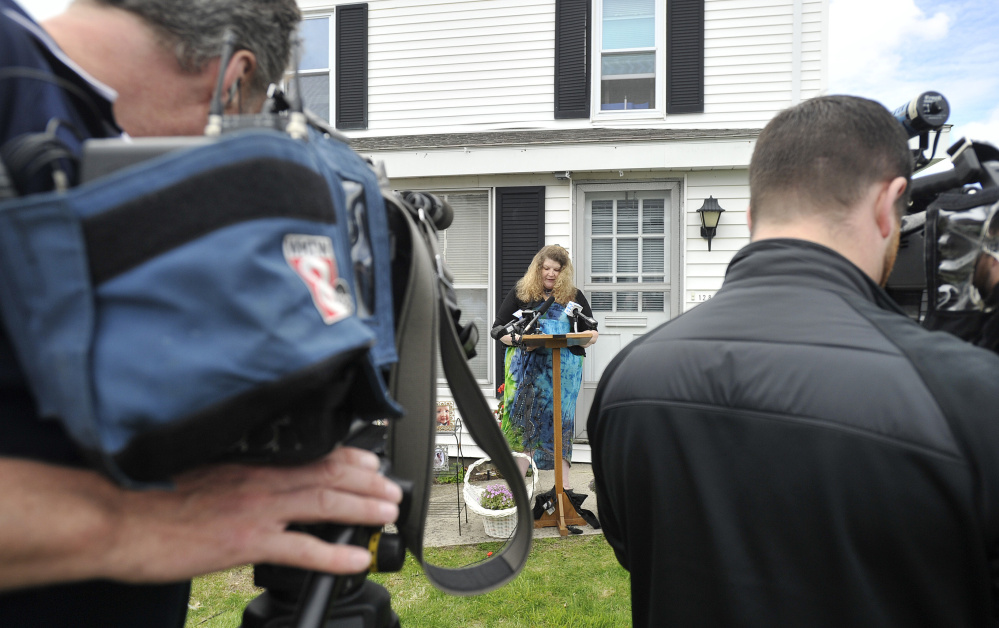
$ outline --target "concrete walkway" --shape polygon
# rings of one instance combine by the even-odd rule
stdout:
[[[457,485],[451,484],[434,484],[432,488],[424,537],[424,546],[431,547],[476,544],[504,540],[488,536],[485,532],[482,517],[464,506],[463,483]],[[589,495],[581,507],[598,515],[595,494],[588,486],[593,477],[591,465],[577,463],[572,465],[570,476],[571,486],[575,492]],[[554,471],[540,471],[535,495],[550,490],[554,485]],[[534,529],[534,538],[559,537],[557,527]],[[579,527],[583,534],[600,534],[600,531],[587,525]],[[466,466],[475,461],[466,459]],[[477,484],[484,485],[494,482],[482,482]],[[533,496],[530,503],[533,508],[534,501]]]

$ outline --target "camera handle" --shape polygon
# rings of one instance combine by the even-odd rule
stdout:
[[[999,150],[990,144],[962,138],[952,145],[948,150],[953,166],[951,170],[912,179],[910,195],[912,204],[907,213],[914,214],[925,210],[927,205],[935,199],[939,193],[954,189],[969,183],[980,183],[983,189],[999,187]]]

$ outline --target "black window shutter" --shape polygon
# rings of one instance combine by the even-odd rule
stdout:
[[[667,113],[704,113],[704,0],[667,0],[667,83],[666,88],[667,102],[666,109]]]
[[[506,296],[524,274],[536,254],[544,245],[545,186],[496,188],[496,220],[497,248],[495,281],[496,285],[496,310]],[[496,387],[503,382],[503,351],[497,351]]]
[[[555,35],[555,84],[554,119],[590,118],[590,44],[591,0],[556,0]]]
[[[339,6],[335,8],[336,16],[335,48],[336,52],[335,85],[335,125],[339,130],[366,129],[368,124],[368,8],[366,3]]]

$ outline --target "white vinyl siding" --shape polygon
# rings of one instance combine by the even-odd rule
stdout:
[[[525,0],[487,0],[426,3],[420,0],[395,0],[369,2],[369,130],[378,133],[412,133],[453,130],[459,127],[471,128],[512,126],[522,121],[551,119],[553,97],[554,3]]]
[[[828,0],[705,0],[705,110],[699,114],[663,114],[666,95],[661,76],[656,95],[657,108],[650,114],[639,110],[602,116],[599,107],[599,41],[592,42],[597,54],[590,59],[596,106],[591,106],[591,120],[554,120],[554,0],[374,0],[369,3],[369,47],[368,128],[348,135],[390,135],[489,131],[520,128],[584,128],[598,123],[651,128],[760,128],[780,109],[818,94],[827,87]],[[299,1],[307,17],[331,13],[340,2]],[[657,46],[664,40],[662,12],[669,0],[657,0]],[[657,72],[665,72],[662,53],[657,56]],[[599,0],[594,0],[594,22],[599,14]],[[599,34],[599,25],[594,23],[594,37]]]
[[[721,287],[727,266],[736,252],[749,242],[749,233],[746,220],[746,211],[749,204],[748,170],[698,171],[687,175],[685,215],[685,231],[686,251],[684,257],[685,275],[683,307],[684,311],[697,303],[691,300],[691,294],[712,293]],[[709,195],[714,197],[725,211],[722,216],[709,253],[707,247],[707,241],[700,236],[700,218],[697,210]]]

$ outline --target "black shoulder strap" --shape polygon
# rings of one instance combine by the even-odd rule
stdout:
[[[532,513],[523,477],[469,367],[446,302],[446,293],[450,280],[437,244],[436,230],[420,210],[414,216],[405,203],[386,192],[388,205],[403,218],[412,241],[410,269],[405,297],[400,305],[397,323],[397,346],[399,361],[391,376],[389,387],[393,397],[406,409],[406,416],[391,426],[388,447],[396,475],[406,478],[427,478],[421,487],[414,486],[410,514],[398,525],[405,544],[420,561],[427,576],[436,587],[450,594],[469,595],[488,592],[512,580],[522,569],[530,552],[533,535]],[[500,552],[487,561],[458,569],[443,568],[427,564],[422,557],[423,536],[431,474],[430,470],[435,431],[436,379],[433,351],[438,341],[445,375],[464,423],[475,440],[508,482],[515,498],[518,522],[515,534]]]

